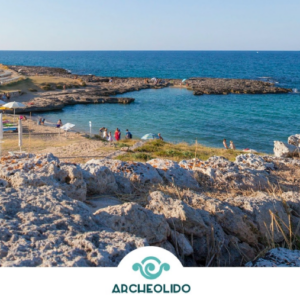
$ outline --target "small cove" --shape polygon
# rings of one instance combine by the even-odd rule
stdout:
[[[223,138],[234,141],[238,149],[251,148],[268,153],[272,152],[274,139],[286,141],[288,136],[299,131],[295,126],[300,108],[300,94],[272,95],[214,95],[194,96],[192,92],[185,89],[167,88],[159,90],[153,89],[127,93],[121,96],[136,98],[135,102],[129,105],[107,104],[94,104],[69,106],[60,111],[50,112],[41,114],[50,122],[56,123],[61,118],[64,124],[68,122],[76,124],[76,130],[89,132],[89,121],[92,121],[92,132],[96,134],[101,126],[107,127],[113,133],[116,127],[120,128],[124,136],[127,127],[132,133],[135,138],[139,138],[147,133],[161,133],[165,140],[172,142],[183,142],[194,143],[196,139],[199,143],[213,147],[222,147]]]

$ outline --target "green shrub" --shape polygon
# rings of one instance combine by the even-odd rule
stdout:
[[[52,90],[51,86],[43,86],[42,89],[46,91],[48,91]]]
[[[147,161],[152,159],[152,156],[148,154],[144,153],[134,153],[132,156],[134,160],[142,160]]]
[[[130,145],[126,143],[120,142],[119,142],[115,145],[119,148],[126,147],[130,147]]]
[[[165,142],[161,140],[154,140],[149,142],[148,142],[142,146],[137,148],[136,151],[141,152],[154,152],[158,151],[164,146]]]
[[[194,158],[195,153],[188,151],[183,151],[177,150],[170,149],[166,150],[163,150],[155,152],[155,156],[156,155],[160,157],[175,157],[185,159],[189,159]]]

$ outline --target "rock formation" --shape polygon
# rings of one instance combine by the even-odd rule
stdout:
[[[44,93],[38,97],[35,97],[25,109],[17,109],[16,113],[58,110],[67,105],[95,103],[118,103],[129,104],[135,100],[131,98],[117,98],[112,96],[129,92],[152,88],[158,89],[170,86],[182,87],[183,86],[193,91],[195,95],[213,94],[222,95],[231,93],[238,94],[262,94],[289,93],[293,90],[274,86],[273,83],[255,80],[243,79],[205,78],[191,78],[186,80],[183,84],[181,79],[162,79],[152,80],[149,78],[138,78],[130,77],[126,78],[118,77],[104,77],[92,75],[75,75],[66,70],[59,68],[24,66],[8,66],[12,71],[23,76],[57,76],[61,78],[65,78],[81,80],[84,86],[77,86],[70,91],[57,90],[55,86],[48,86],[49,91]]]
[[[213,157],[205,161],[183,161],[178,164],[168,160],[152,160],[146,163],[126,162],[115,160],[92,160],[84,164],[77,165],[62,162],[51,154],[39,155],[21,154],[0,158],[0,266],[116,266],[126,254],[138,247],[150,245],[160,246],[176,255],[185,266],[271,266],[287,264],[298,266],[299,251],[274,249],[263,258],[253,261],[261,251],[273,244],[284,245],[290,233],[290,228],[295,229],[300,223],[300,192],[298,183],[292,180],[286,183],[290,191],[277,194],[270,193],[264,184],[282,176],[280,172],[296,173],[300,166],[299,161],[291,158],[265,157],[249,154],[238,156],[233,163],[221,157]],[[212,174],[208,185],[199,174]],[[236,194],[224,193],[225,189],[237,188]],[[219,191],[220,183],[224,195],[216,192],[214,196],[207,192]],[[131,200],[122,201],[122,196],[127,194]]]

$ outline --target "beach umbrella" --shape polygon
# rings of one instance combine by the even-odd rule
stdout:
[[[18,108],[24,108],[27,106],[22,103],[18,102],[13,101],[15,102],[11,102],[7,103],[4,105],[2,106],[4,107],[12,109],[14,109],[14,117],[15,115],[15,109]]]
[[[159,139],[158,135],[156,134],[149,133],[149,134],[144,135],[141,139],[145,140],[158,139]]]
[[[18,125],[18,146],[20,147],[20,151],[21,151],[22,145],[22,130],[23,132],[22,124],[22,120],[20,119],[17,121],[19,122]]]
[[[183,79],[182,82],[183,83],[188,79]]]
[[[66,123],[66,124],[60,127],[62,129],[66,131],[70,130],[71,128],[75,127],[75,125],[70,123]]]

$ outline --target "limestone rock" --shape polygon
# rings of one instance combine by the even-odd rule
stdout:
[[[184,234],[199,236],[204,236],[207,232],[208,228],[203,219],[203,218],[208,217],[199,210],[194,209],[184,202],[180,200],[175,200],[159,191],[155,191],[157,192],[152,192],[148,198],[148,204],[145,208],[152,210],[156,214],[163,214],[167,220],[169,224],[172,229]]]
[[[274,155],[277,157],[288,157],[299,156],[300,150],[300,148],[295,146],[294,145],[278,141],[274,141]]]
[[[165,159],[153,159],[147,162],[147,163],[156,168],[158,172],[165,181],[169,183],[173,183],[178,186],[182,188],[183,188],[199,189],[199,186],[197,182],[188,170],[181,168],[179,164],[173,161]]]
[[[8,182],[6,180],[2,179],[0,179],[0,188],[4,188],[8,187]]]
[[[0,266],[4,267],[17,266],[110,266],[117,266],[121,259],[127,254],[138,247],[147,246],[147,241],[141,238],[126,233],[114,232],[110,229],[99,225],[95,222],[89,208],[83,202],[68,198],[61,189],[44,186],[36,188],[30,186],[23,189],[6,188],[6,190],[0,189]]]
[[[113,197],[109,195],[102,195],[104,196],[94,197],[90,198],[86,201],[85,202],[88,206],[91,212],[93,213],[100,209],[105,208],[111,206],[120,205],[124,204],[117,198]]]
[[[130,202],[122,205],[118,205],[101,209],[100,209],[94,213],[95,219],[99,224],[103,225],[118,231],[124,232],[124,231],[146,239],[151,244],[159,243],[166,240],[170,233],[170,229],[168,224],[165,219],[162,215],[155,214],[150,210],[144,208],[138,204]]]
[[[196,193],[192,191],[186,191],[183,196],[189,204],[192,207],[206,211],[210,216],[212,225],[214,229],[215,240],[220,242],[224,241],[225,243],[226,237],[224,231],[228,234],[236,237],[240,240],[254,246],[258,244],[257,230],[252,230],[257,227],[251,218],[246,218],[245,213],[241,209],[230,204],[207,196],[203,194]],[[207,243],[204,240],[203,243]]]
[[[69,197],[83,201],[86,199],[86,185],[83,179],[82,173],[80,168],[72,164],[63,164],[59,162],[58,158],[57,158],[51,154],[37,155],[28,154],[30,155],[20,154],[22,155],[18,155],[2,157],[0,162],[2,167],[0,171],[0,177],[8,181],[9,185],[15,188],[19,188],[49,186],[62,189]]]
[[[178,249],[180,255],[183,256],[188,256],[192,254],[193,253],[193,249],[190,243],[184,234],[176,232],[177,231],[171,230],[171,239],[173,246],[174,244],[175,249]]]
[[[289,137],[288,138],[288,144],[289,144],[293,145],[297,147],[299,146],[300,138],[300,134],[296,134],[294,135],[293,135]]]
[[[249,267],[300,267],[300,251],[298,250],[291,250],[284,248],[276,248],[271,250],[262,258],[258,258],[256,261],[247,263],[246,266]]]
[[[266,239],[271,239],[272,227],[271,229],[272,220],[270,212],[277,216],[279,223],[283,222],[288,225],[288,216],[285,208],[283,204],[281,199],[269,196],[261,192],[259,192],[254,196],[249,197],[239,196],[232,199],[230,198],[225,201],[232,206],[240,208],[245,214],[245,219],[250,218],[255,225],[252,230]],[[285,239],[282,234],[274,223],[274,242],[281,242]],[[288,233],[288,228],[282,225],[282,229],[287,236]]]
[[[235,163],[241,168],[245,169],[250,168],[263,171],[272,170],[274,170],[274,163],[270,162],[266,162],[261,156],[249,153],[250,154],[242,154],[237,156],[235,160]]]
[[[119,160],[106,159],[98,160],[93,159],[87,162],[86,165],[91,164],[108,167],[113,173],[120,192],[127,193],[132,193],[136,186],[142,185],[150,183],[162,183],[162,179],[155,168],[154,168],[149,164],[145,163],[133,162],[123,162]]]
[[[110,194],[116,192],[118,188],[115,178],[112,172],[106,167],[91,163],[88,163],[81,166],[84,180],[86,182],[87,188],[87,193],[90,194]]]
[[[178,256],[174,247],[170,242],[166,240],[166,241],[163,242],[159,244],[160,247],[165,249],[166,250],[167,250],[173,254],[174,256],[178,257]]]
[[[259,190],[268,187],[268,174],[267,170],[274,168],[274,164],[265,162],[261,157],[252,155],[246,155],[238,156],[236,162],[231,162],[224,158],[225,157],[213,156],[204,162],[197,160],[186,160],[179,163],[182,167],[186,168],[193,172],[195,177],[200,184],[213,185],[242,189],[250,189]]]

